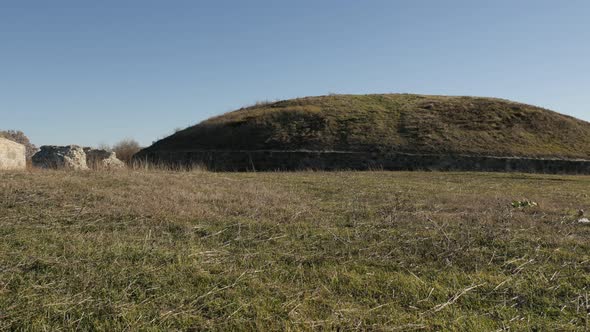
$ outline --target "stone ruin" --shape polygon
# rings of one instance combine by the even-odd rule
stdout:
[[[86,155],[86,162],[88,166],[93,169],[110,169],[108,170],[116,169],[120,169],[125,168],[125,163],[117,158],[116,153],[100,149],[95,149],[87,147],[83,149]]]
[[[74,145],[68,146],[42,146],[39,151],[32,158],[33,166],[41,168],[52,169],[86,170],[88,169],[86,159],[86,155],[82,147]]]
[[[20,144],[4,138],[0,138],[0,170],[22,170],[26,169],[26,149],[24,145]]]
[[[117,158],[115,153],[97,149],[85,148],[75,145],[67,146],[42,146],[39,151],[32,157],[33,166],[41,168],[52,169],[84,170],[93,169],[103,169],[112,170],[125,168],[125,164]]]

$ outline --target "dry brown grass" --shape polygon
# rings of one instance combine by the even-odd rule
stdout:
[[[590,226],[577,222],[579,210],[590,207],[590,178],[518,174],[354,172],[244,173],[175,172],[164,170],[127,170],[119,172],[78,172],[40,171],[0,174],[0,330],[314,330],[318,329],[403,330],[583,330],[588,328],[590,269]],[[517,209],[510,206],[513,199],[539,202],[539,207]]]

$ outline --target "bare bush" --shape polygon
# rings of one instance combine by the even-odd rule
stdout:
[[[105,143],[100,143],[96,148],[96,149],[100,150],[109,151],[107,152],[112,152],[112,150],[111,146]]]
[[[117,158],[128,164],[132,163],[133,155],[141,150],[140,144],[136,141],[132,139],[125,139],[113,145],[112,150],[117,154]]]
[[[28,161],[30,161],[32,157],[38,150],[36,146],[30,142],[29,138],[21,131],[13,130],[7,130],[5,131],[0,131],[0,136],[9,140],[16,142],[25,146],[26,148],[26,156]]]

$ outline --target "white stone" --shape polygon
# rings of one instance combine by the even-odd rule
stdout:
[[[0,138],[0,170],[22,170],[26,169],[26,149],[24,145],[20,144],[4,138]]]
[[[84,152],[86,153],[86,158],[87,164],[90,168],[95,169],[103,169],[112,170],[121,169],[125,168],[125,163],[118,159],[115,152],[111,152],[104,150],[88,148],[84,148]]]
[[[86,160],[86,155],[82,147],[74,145],[68,146],[42,146],[39,151],[32,158],[33,166],[41,168],[77,170],[87,170],[88,168]]]

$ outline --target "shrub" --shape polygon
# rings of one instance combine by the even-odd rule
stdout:
[[[113,151],[110,145],[109,145],[105,143],[103,143],[99,144],[96,148],[96,149],[111,152]]]
[[[136,141],[132,139],[124,139],[116,144],[112,147],[112,151],[114,151],[119,159],[128,164],[130,164],[132,160],[134,154],[135,154],[141,150],[140,144]]]

